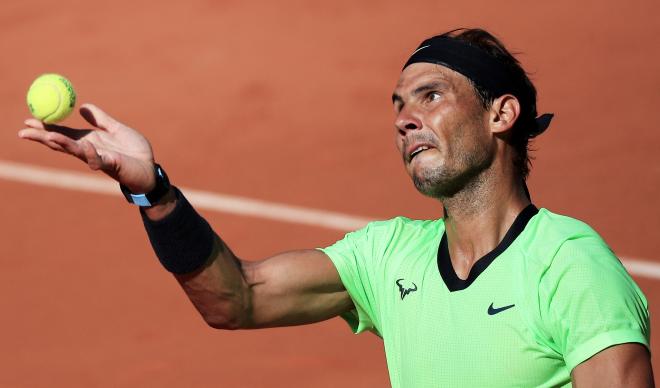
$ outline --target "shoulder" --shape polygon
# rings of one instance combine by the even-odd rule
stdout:
[[[528,225],[530,229],[525,231],[524,259],[521,275],[526,284],[524,297],[528,306],[534,329],[540,340],[563,355],[567,363],[571,368],[606,347],[625,342],[639,342],[648,345],[648,306],[646,298],[617,257],[598,234],[587,224],[573,218],[555,214],[542,208]]]
[[[332,245],[321,249],[335,261],[338,256],[342,256],[365,263],[382,262],[387,261],[390,256],[395,255],[400,257],[412,249],[418,249],[425,245],[432,244],[444,230],[444,223],[443,219],[433,220],[415,220],[405,217],[397,217],[387,220],[370,222],[363,228],[346,234],[343,238]]]
[[[574,218],[554,213],[542,207],[530,221],[522,237],[521,244],[525,251],[528,260],[534,262],[544,270],[551,266],[574,264],[593,264],[601,260],[613,260],[618,261],[606,243],[594,229],[584,222]]]
[[[603,239],[587,224],[577,219],[553,213],[544,208],[528,223],[520,249],[524,256],[520,275],[537,309],[543,310],[543,303],[546,307],[559,303],[569,305],[577,301],[582,297],[594,298],[603,301],[629,297],[645,301],[643,294],[627,272],[623,265]]]
[[[404,216],[400,216],[385,220],[373,221],[366,225],[366,229],[370,229],[374,231],[381,232],[393,231],[418,232],[427,230],[430,228],[435,228],[440,224],[444,225],[443,219],[425,220],[412,219]]]
[[[534,237],[537,241],[551,243],[558,242],[586,237],[589,238],[600,238],[596,231],[590,226],[584,222],[575,218],[559,214],[552,212],[545,208],[541,208],[537,214],[532,219],[529,224],[532,229]]]
[[[540,217],[537,221],[537,228],[531,237],[539,243],[529,251],[527,273],[528,280],[536,284],[538,299],[555,306],[555,312],[562,311],[561,304],[567,309],[574,307],[575,303],[586,303],[583,298],[597,300],[598,311],[612,310],[620,304],[621,310],[632,304],[625,301],[634,300],[636,305],[646,307],[647,303],[644,295],[615,254],[600,236],[587,224],[573,218],[555,214],[543,209],[539,213]]]
[[[355,231],[346,234],[345,239],[362,240],[366,239],[371,240],[379,240],[384,239],[390,241],[394,238],[403,238],[418,237],[428,233],[435,233],[440,229],[444,230],[444,222],[442,219],[432,220],[417,220],[401,216],[386,220],[373,221],[369,223],[364,227]]]

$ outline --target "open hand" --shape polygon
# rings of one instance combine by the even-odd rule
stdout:
[[[97,107],[91,104],[83,104],[80,109],[80,114],[94,128],[90,129],[77,129],[51,124],[47,124],[32,118],[25,121],[26,128],[19,131],[19,137],[37,142],[45,145],[51,149],[73,155],[87,164],[91,169],[102,171],[135,193],[145,193],[150,191],[155,184],[153,151],[149,142],[142,134],[117,121]]]

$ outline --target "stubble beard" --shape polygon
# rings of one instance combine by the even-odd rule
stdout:
[[[458,160],[454,165],[457,167],[452,168],[442,165],[437,165],[423,169],[419,174],[413,174],[412,178],[415,186],[419,192],[426,196],[437,199],[442,201],[453,197],[460,192],[472,187],[476,186],[482,173],[490,167],[494,159],[494,151],[488,147],[477,147],[477,149],[469,151],[463,151],[457,156]]]

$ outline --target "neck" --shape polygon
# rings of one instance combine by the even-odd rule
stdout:
[[[445,223],[448,246],[452,264],[457,275],[463,279],[467,278],[471,269],[475,262],[492,250],[500,243],[517,216],[530,202],[525,194],[522,180],[515,174],[502,175],[494,173],[493,169],[487,169],[469,183],[460,191],[451,197],[441,199],[445,208]]]

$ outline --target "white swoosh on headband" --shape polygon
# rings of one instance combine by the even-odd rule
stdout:
[[[430,45],[427,45],[420,47],[411,54],[411,56],[416,54],[418,52],[422,50],[423,49],[430,47]]]

